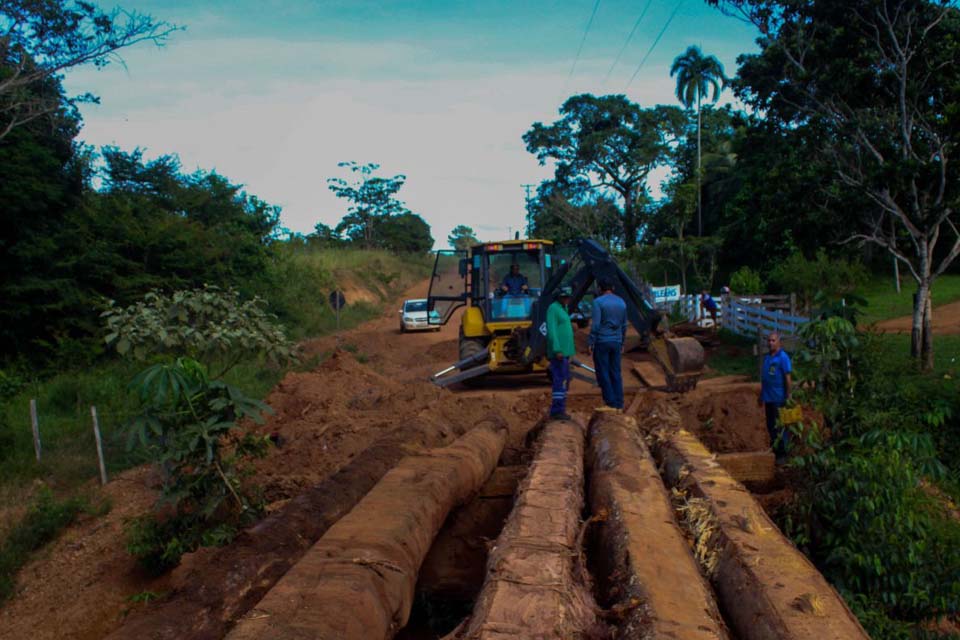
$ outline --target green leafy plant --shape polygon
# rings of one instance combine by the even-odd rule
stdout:
[[[733,273],[730,278],[729,286],[732,292],[736,295],[754,295],[763,293],[763,282],[761,276],[748,266],[743,266]]]
[[[107,310],[101,314],[106,328],[105,342],[116,349],[119,354],[141,360],[157,355],[186,356],[211,366],[218,364],[218,378],[243,359],[261,355],[277,365],[284,365],[296,360],[296,350],[274,318],[266,312],[266,302],[258,298],[243,301],[235,289],[224,290],[213,285],[198,289],[178,291],[168,295],[155,291],[146,294],[141,302],[122,308],[109,301]]]
[[[129,447],[142,446],[163,472],[161,496],[153,513],[127,522],[128,549],[149,571],[160,572],[176,565],[183,553],[205,546],[226,544],[239,527],[259,517],[262,507],[257,491],[244,481],[249,475],[245,462],[266,454],[268,439],[243,431],[236,422],[246,417],[261,423],[261,414],[270,410],[265,404],[247,397],[240,390],[221,381],[210,379],[203,365],[194,360],[181,358],[173,362],[153,365],[137,375],[133,382],[142,403],[142,411],[128,423]]]
[[[795,252],[776,265],[770,274],[770,281],[783,291],[796,293],[804,310],[808,312],[812,309],[817,294],[821,293],[829,299],[837,300],[853,291],[868,280],[868,274],[862,263],[840,259],[832,259],[821,249],[813,260],[807,259],[801,252]]]

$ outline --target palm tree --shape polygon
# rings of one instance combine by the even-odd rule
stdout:
[[[687,50],[673,61],[670,73],[671,77],[677,76],[676,94],[680,102],[689,110],[695,102],[697,110],[697,205],[698,235],[702,235],[702,197],[700,185],[701,181],[701,103],[705,95],[712,89],[711,103],[716,103],[727,81],[722,64],[714,55],[704,57],[698,46],[689,46]]]

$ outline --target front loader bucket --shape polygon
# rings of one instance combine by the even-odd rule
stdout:
[[[667,338],[662,336],[651,339],[648,349],[664,370],[669,391],[685,392],[693,389],[702,375],[705,360],[703,348],[698,341],[691,337]]]

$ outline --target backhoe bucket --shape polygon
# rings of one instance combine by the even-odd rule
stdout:
[[[666,375],[668,390],[681,392],[693,389],[702,375],[705,360],[703,348],[698,341],[691,337],[669,338],[661,336],[651,339],[648,350],[663,368]]]

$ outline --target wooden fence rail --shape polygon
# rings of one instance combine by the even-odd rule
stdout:
[[[742,336],[753,337],[765,335],[772,331],[777,331],[786,336],[795,336],[800,326],[807,323],[809,319],[795,314],[796,305],[795,294],[779,296],[762,295],[752,296],[722,296],[718,302],[717,321],[720,326]],[[706,326],[712,325],[710,314],[701,309],[700,296],[693,294],[685,294],[678,300],[659,305],[662,310],[669,311],[676,310],[689,321]]]

